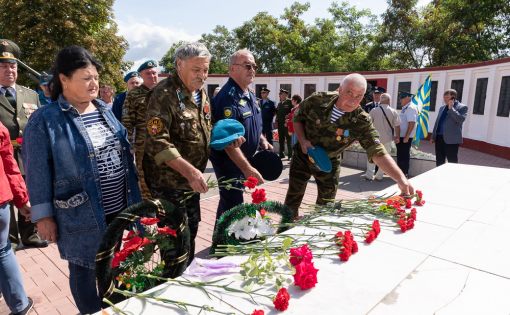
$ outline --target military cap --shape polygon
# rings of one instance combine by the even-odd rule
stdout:
[[[332,168],[332,164],[330,159],[327,154],[327,153],[324,148],[317,146],[316,146],[312,148],[308,148],[307,153],[309,157],[309,159],[320,171],[328,173],[331,172]]]
[[[414,95],[414,94],[407,92],[403,91],[399,91],[399,98],[401,99],[407,97],[411,97],[411,99]]]
[[[260,173],[265,180],[272,181],[277,179],[281,174],[283,170],[283,164],[280,157],[274,152],[269,150],[263,150],[258,152],[254,155],[250,161],[252,166]]]
[[[385,89],[381,87],[375,86],[372,91],[372,93],[378,94],[385,93],[386,91]]]
[[[40,76],[39,80],[39,84],[42,85],[48,85],[51,81],[53,79],[53,75],[44,73]]]
[[[127,83],[129,80],[130,79],[134,77],[140,77],[139,73],[136,71],[132,71],[130,72],[129,72],[125,75],[123,80]]]
[[[7,39],[0,39],[0,62],[16,63],[21,53],[21,51],[17,44]]]
[[[212,129],[210,147],[216,150],[222,150],[238,138],[245,135],[245,129],[243,125],[238,121],[234,119],[220,119],[215,125]]]
[[[269,94],[270,90],[268,88],[264,87],[263,87],[261,88],[261,92],[268,92]]]
[[[279,92],[282,93],[286,93],[288,96],[289,92],[290,91],[280,88]]]
[[[156,61],[152,60],[148,60],[141,64],[137,70],[137,72],[140,72],[146,69],[148,69],[158,67],[158,63]]]

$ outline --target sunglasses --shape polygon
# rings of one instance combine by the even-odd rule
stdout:
[[[258,67],[257,65],[251,64],[233,64],[236,65],[241,66],[245,68],[245,69],[249,71],[253,69],[255,71],[257,71]]]

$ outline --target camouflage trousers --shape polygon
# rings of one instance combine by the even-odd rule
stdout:
[[[142,199],[148,199],[152,198],[151,192],[150,191],[146,183],[144,175],[143,166],[143,159],[144,151],[142,150],[137,150],[135,153],[135,161],[136,167],[138,174],[139,185],[141,194],[142,195]]]
[[[285,145],[287,146],[287,153],[288,157],[292,157],[292,148],[291,137],[288,133],[288,131],[287,127],[280,127],[280,122],[279,124],[278,130],[279,144],[279,152],[281,156],[284,153]]]
[[[313,164],[309,161],[308,156],[302,152],[298,143],[294,148],[294,154],[290,163],[289,180],[289,186],[284,203],[293,211],[294,217],[298,217],[298,211],[305,193],[307,184],[312,175],[316,181],[318,193],[316,201],[316,204],[325,204],[335,198],[338,187],[341,160],[340,157],[336,159],[331,159],[332,165],[332,171],[329,173],[322,172]]]

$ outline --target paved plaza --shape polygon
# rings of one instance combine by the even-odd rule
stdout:
[[[23,274],[25,288],[29,296],[33,298],[35,305],[33,314],[43,314],[47,315],[56,314],[78,314],[68,284],[68,269],[66,261],[61,260],[56,245],[52,243],[49,247],[42,249],[31,248],[18,250],[16,255]],[[371,182],[361,179],[360,175],[365,171],[343,167],[341,173],[340,184],[336,199],[349,199],[366,197],[378,191],[385,189],[394,184],[392,180],[386,177],[380,182],[375,181]],[[199,257],[206,257],[211,243],[216,209],[219,199],[217,190],[212,190],[203,195],[201,203],[202,207],[202,220],[198,233],[196,250]],[[503,159],[468,149],[461,148],[459,154],[459,163],[504,168],[510,168],[510,160]],[[284,159],[285,170],[278,180],[261,185],[266,191],[269,200],[284,201],[288,183],[288,160]],[[310,180],[304,200],[305,204],[314,204],[317,194],[317,189],[314,182]],[[427,142],[423,142],[420,149],[426,152],[434,153],[433,145]],[[9,313],[4,301],[0,299],[0,315]],[[209,164],[206,177],[215,174]],[[307,211],[305,206],[301,211]]]

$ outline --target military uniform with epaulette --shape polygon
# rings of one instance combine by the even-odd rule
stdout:
[[[40,107],[39,96],[35,91],[20,85],[16,84],[9,87],[0,85],[0,121],[9,131],[11,142],[14,148],[14,156],[18,164],[20,171],[24,175],[21,152],[21,146],[24,128],[31,114]],[[18,244],[18,231],[21,238],[22,243],[27,246],[43,247],[47,246],[47,242],[40,240],[36,233],[35,225],[30,222],[26,222],[24,217],[18,212],[18,216],[17,227],[14,213],[14,209],[11,203],[10,237],[11,243]],[[0,62],[13,63],[17,63],[17,56],[19,53],[19,49],[16,44],[11,41],[0,39]]]
[[[123,106],[122,123],[127,130],[128,134],[128,138],[134,149],[136,167],[138,172],[140,189],[143,199],[151,198],[150,192],[146,184],[142,164],[144,152],[146,133],[146,122],[145,124],[147,106],[146,99],[150,89],[143,85],[141,85],[128,92]]]
[[[298,122],[303,124],[305,138],[310,141],[313,146],[319,146],[325,149],[332,164],[332,170],[328,173],[320,171],[310,159],[307,154],[302,153],[299,142],[296,145],[290,167],[289,180],[289,186],[285,201],[286,205],[293,210],[296,217],[305,192],[307,183],[311,176],[314,176],[317,186],[318,194],[316,204],[324,204],[334,199],[337,191],[340,171],[341,157],[342,152],[350,145],[357,140],[366,151],[370,162],[373,156],[378,156],[386,154],[384,146],[380,143],[378,134],[372,123],[369,115],[360,107],[349,113],[345,113],[335,121],[331,123],[331,113],[339,97],[338,92],[317,92],[303,101],[294,116],[294,122]]]
[[[176,205],[185,207],[188,218],[188,225],[190,229],[191,237],[190,262],[193,258],[194,250],[194,242],[198,229],[198,225],[201,220],[199,194],[194,194],[186,178],[169,166],[165,162],[181,157],[201,172],[204,172],[208,161],[210,136],[212,128],[210,103],[205,89],[199,90],[201,102],[197,105],[193,96],[188,91],[177,74],[173,74],[156,85],[149,95],[146,122],[147,134],[143,164],[147,184],[153,197],[169,200]],[[192,197],[182,202],[188,196]]]
[[[288,129],[286,125],[286,120],[285,122],[287,116],[291,111],[293,107],[290,99],[287,99],[282,102],[279,102],[277,106],[277,121],[278,125],[279,145],[279,151],[280,157],[284,157],[284,148],[286,143],[287,148],[287,152],[289,159],[292,155],[292,148],[291,137],[288,132]]]

